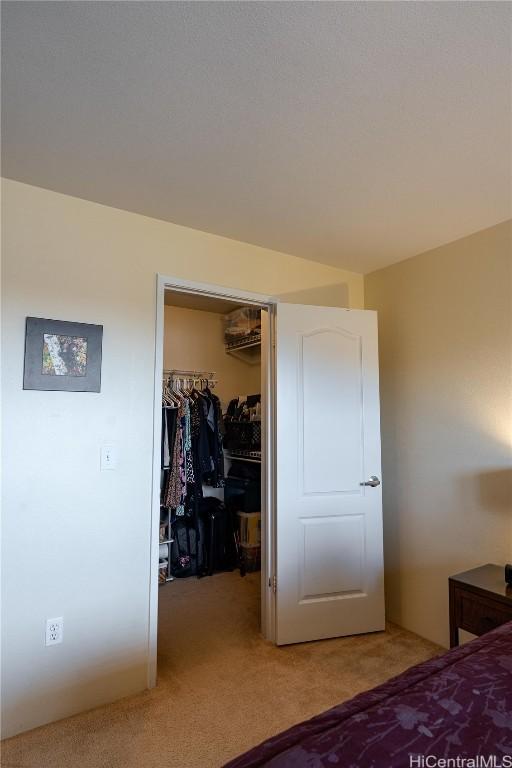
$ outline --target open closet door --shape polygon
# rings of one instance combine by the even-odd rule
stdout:
[[[277,306],[276,341],[277,510],[276,521],[276,638],[278,645],[375,631],[384,629],[383,559],[377,323],[376,313],[369,311],[287,304]]]

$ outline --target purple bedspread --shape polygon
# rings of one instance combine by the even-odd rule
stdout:
[[[413,667],[382,685],[329,710],[270,739],[229,763],[225,768],[255,768],[261,766],[276,768],[407,768],[420,765],[419,756],[433,756],[440,758],[496,756],[496,765],[511,763],[512,747],[512,621],[470,643]],[[410,755],[416,758],[411,764]]]

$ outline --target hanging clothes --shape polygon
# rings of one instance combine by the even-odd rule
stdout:
[[[170,459],[174,444],[177,420],[177,408],[174,406],[162,405],[162,429],[161,452],[161,469],[168,469],[170,465]]]
[[[175,438],[172,452],[166,492],[164,498],[164,506],[174,508],[176,516],[183,516],[185,512],[186,486],[186,460],[184,444],[185,408],[184,402],[182,400],[177,410],[177,422]]]
[[[186,393],[177,388],[172,388],[171,393],[177,404],[176,408],[167,408],[162,418],[162,465],[167,467],[165,460],[168,455],[168,473],[165,479],[162,501],[163,505],[170,508],[177,517],[188,515],[193,517],[197,515],[197,505],[203,496],[202,487],[203,483],[218,488],[224,486],[223,431],[223,421],[220,400],[209,388],[202,390],[194,389]]]
[[[207,472],[205,481],[210,485],[217,488],[224,486],[224,470],[223,437],[224,432],[223,425],[223,419],[220,399],[207,388],[205,395],[208,401],[207,421],[208,429],[207,431],[211,465],[209,472]]]

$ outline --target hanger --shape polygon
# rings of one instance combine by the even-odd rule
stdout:
[[[181,394],[179,391],[178,385],[179,383],[177,377],[173,376],[172,376],[170,380],[170,390],[176,401],[180,404],[181,404]]]
[[[186,379],[186,386],[185,393],[187,398],[190,398],[192,394],[194,387],[194,380],[191,376]]]
[[[178,407],[180,403],[176,396],[174,394],[172,388],[172,380],[170,376],[166,379],[164,384],[163,395],[171,407]]]
[[[162,404],[167,407],[176,407],[171,397],[169,387],[169,380],[165,379],[163,383],[162,396]]]

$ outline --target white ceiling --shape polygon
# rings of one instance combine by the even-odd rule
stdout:
[[[511,2],[2,2],[3,50],[3,175],[25,182],[361,272],[366,272],[502,221],[511,216]]]

